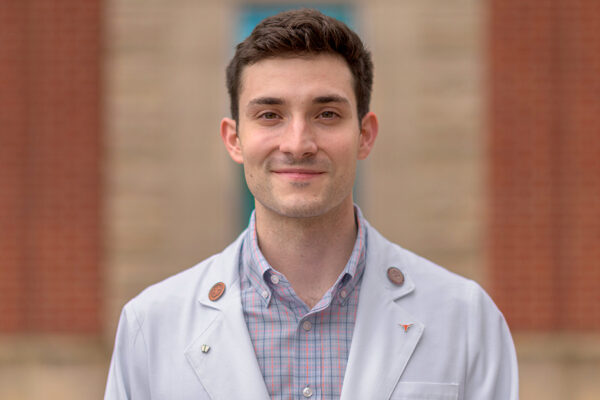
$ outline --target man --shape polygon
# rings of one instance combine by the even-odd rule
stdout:
[[[501,313],[477,284],[457,276],[387,241],[367,223],[351,197],[357,161],[368,157],[378,133],[377,117],[369,109],[373,73],[370,55],[354,32],[338,21],[311,9],[282,13],[264,20],[238,48],[226,72],[233,118],[223,118],[220,134],[232,159],[244,166],[246,180],[257,202],[248,229],[222,253],[147,289],[123,308],[107,385],[106,399],[425,399],[513,400],[518,398],[516,359],[512,339]]]

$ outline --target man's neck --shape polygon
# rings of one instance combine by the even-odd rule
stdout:
[[[272,267],[286,276],[298,296],[311,308],[319,301],[329,288],[333,285],[349,259],[356,239],[357,229],[352,201],[350,199],[334,209],[321,216],[309,218],[289,218],[273,212],[257,204],[256,211],[256,227],[260,248],[264,256]]]

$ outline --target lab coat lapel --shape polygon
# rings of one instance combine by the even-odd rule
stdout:
[[[198,329],[199,334],[186,349],[185,354],[190,364],[195,371],[205,389],[213,400],[226,399],[268,399],[269,397],[255,354],[243,315],[241,304],[238,262],[242,236],[215,259],[203,280],[198,307],[202,315]],[[223,282],[226,287],[224,294],[217,301],[211,301],[208,296],[211,286],[218,282]]]
[[[356,322],[340,400],[367,399],[389,399],[418,343],[424,330],[424,325],[402,308],[400,299],[414,290],[414,284],[402,263],[397,257],[392,244],[385,239],[374,229],[368,226],[368,245],[366,265],[362,281]],[[398,268],[403,272],[405,280],[402,286],[393,285],[387,278],[387,269],[392,266]]]

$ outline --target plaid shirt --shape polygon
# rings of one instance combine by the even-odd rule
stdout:
[[[272,399],[338,399],[340,396],[355,323],[362,274],[365,268],[366,236],[362,214],[356,206],[355,211],[358,227],[358,233],[351,256],[336,282],[311,310],[295,293],[285,276],[270,266],[259,249],[255,226],[255,214],[251,217],[248,231],[244,239],[240,262],[242,305],[247,326],[266,385]]]

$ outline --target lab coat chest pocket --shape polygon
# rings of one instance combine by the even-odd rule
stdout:
[[[396,387],[390,399],[391,400],[458,400],[458,384],[450,383],[413,382],[400,382]]]

